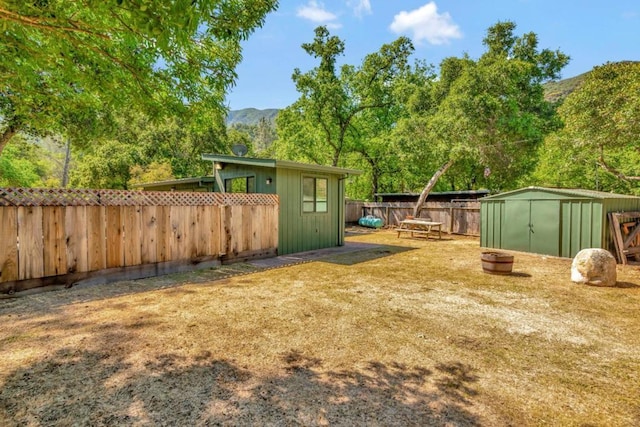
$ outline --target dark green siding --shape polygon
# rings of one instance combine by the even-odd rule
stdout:
[[[490,203],[492,204],[481,205],[481,245],[485,247],[501,247],[502,237],[502,226],[504,215],[504,202]]]
[[[344,231],[339,219],[343,213],[339,176],[313,173],[292,169],[278,169],[277,176],[277,193],[280,198],[279,244],[278,253],[282,255],[316,249],[337,246],[343,243],[341,238]],[[302,183],[303,177],[326,178],[328,185],[328,203],[327,212],[319,213],[302,213]]]
[[[218,172],[223,183],[225,179],[229,179],[245,177],[255,177],[256,188],[255,193],[272,194],[276,193],[277,184],[276,179],[276,174],[274,168],[252,166],[240,164],[226,164],[224,168]],[[271,184],[267,184],[267,179],[271,177]],[[216,191],[222,191],[217,185],[216,186]]]
[[[343,244],[344,225],[339,221],[344,215],[342,183],[339,179],[340,175],[325,174],[295,169],[266,167],[238,164],[227,164],[219,173],[221,180],[252,176],[256,177],[256,193],[276,193],[280,197],[279,240],[278,251],[280,255],[328,247],[337,246]],[[328,180],[328,201],[327,212],[319,213],[302,213],[302,183],[303,177],[323,178]],[[267,184],[267,179],[271,179],[271,184]]]
[[[601,234],[599,231],[599,226],[594,227],[594,220],[598,222],[600,221],[601,204],[590,200],[572,200],[562,202],[562,218],[561,255],[567,257],[573,257],[581,248],[592,247],[601,247]]]

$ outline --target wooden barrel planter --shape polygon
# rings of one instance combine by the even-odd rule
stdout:
[[[482,266],[484,272],[492,274],[508,274],[512,272],[514,256],[505,253],[499,252],[491,251],[489,252],[483,252],[481,256]]]

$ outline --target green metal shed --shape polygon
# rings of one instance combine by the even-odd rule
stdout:
[[[513,250],[573,258],[580,250],[587,248],[604,248],[615,254],[615,247],[610,234],[607,214],[611,212],[640,211],[640,197],[587,190],[528,187],[480,199],[481,205],[481,225],[480,238],[482,247]]]
[[[342,168],[308,164],[280,160],[251,158],[211,154],[204,154],[201,159],[212,161],[215,180],[214,191],[233,192],[248,192],[276,194],[280,197],[278,254],[282,255],[304,251],[344,245],[345,228],[345,179],[350,175],[359,175],[361,171]]]

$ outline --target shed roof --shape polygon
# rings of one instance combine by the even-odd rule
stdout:
[[[360,175],[362,172],[358,170],[336,167],[302,163],[290,161],[270,159],[241,157],[216,154],[203,154],[201,159],[218,163],[240,164],[244,165],[274,168],[293,169],[314,172],[344,175]]]
[[[204,176],[200,177],[195,177],[176,179],[172,180],[158,181],[149,183],[137,184],[132,187],[152,188],[157,187],[161,187],[181,185],[188,184],[197,184],[201,186],[205,186],[205,184],[215,182],[215,177],[211,176]]]
[[[593,190],[560,188],[552,188],[531,186],[523,188],[485,197],[479,200],[483,201],[495,199],[500,199],[525,192],[536,191],[560,195],[564,196],[604,200],[605,199],[638,199],[639,197],[635,196],[612,193]]]

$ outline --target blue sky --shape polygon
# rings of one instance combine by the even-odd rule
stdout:
[[[569,64],[562,72],[562,78],[574,77],[608,61],[640,60],[640,0],[585,1],[573,0],[496,0],[489,1],[471,0],[281,0],[278,10],[268,15],[264,26],[256,31],[243,45],[243,62],[237,67],[238,78],[227,98],[227,105],[233,110],[252,107],[260,109],[287,107],[299,97],[290,76],[296,67],[305,72],[319,63],[303,51],[301,44],[313,41],[315,27],[326,24],[332,34],[341,38],[345,43],[345,51],[339,62],[359,66],[367,54],[378,51],[383,44],[391,42],[403,35],[411,38],[415,46],[414,58],[423,60],[437,67],[442,59],[452,56],[459,57],[466,53],[476,59],[485,51],[482,44],[487,28],[499,21],[515,21],[517,35],[532,31],[538,35],[540,48],[558,49],[572,57]]]

